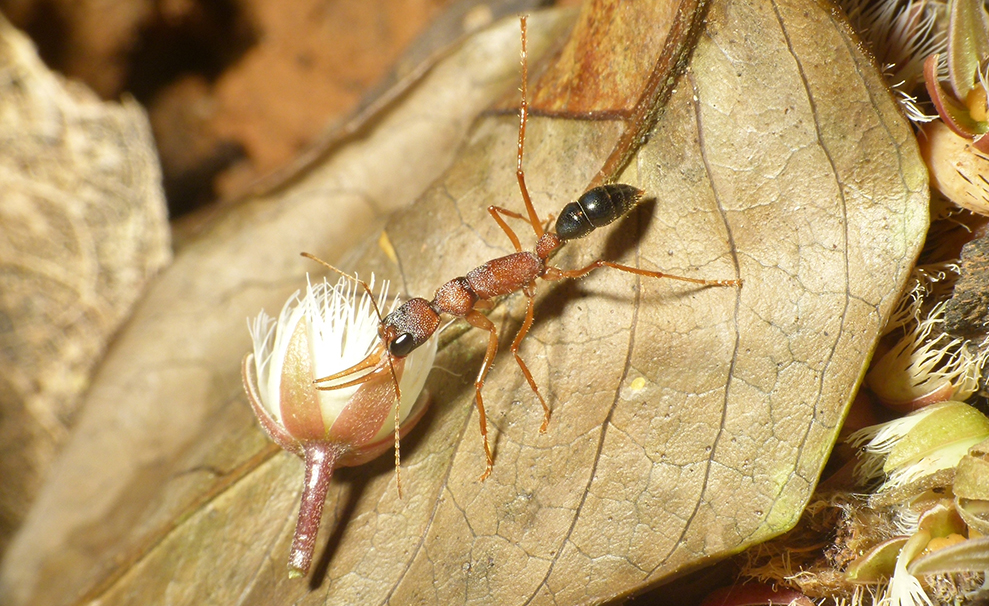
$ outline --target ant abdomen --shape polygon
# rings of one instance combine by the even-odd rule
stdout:
[[[580,196],[577,200],[566,205],[561,212],[556,223],[556,234],[562,241],[566,241],[584,237],[597,228],[605,226],[626,214],[637,204],[644,192],[636,187],[623,184],[609,184],[590,189]]]

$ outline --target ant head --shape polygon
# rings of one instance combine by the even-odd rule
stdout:
[[[408,356],[411,352],[428,340],[438,327],[440,319],[438,314],[424,298],[414,298],[407,301],[384,318],[379,329],[379,334],[386,345],[390,354],[398,359]]]

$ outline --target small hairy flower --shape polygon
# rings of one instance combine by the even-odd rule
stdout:
[[[934,331],[943,322],[944,302],[936,305],[925,317],[914,322],[902,322],[904,334],[899,341],[873,363],[866,377],[867,384],[885,405],[898,410],[911,410],[948,399],[963,400],[976,391],[981,370],[986,361],[987,353],[974,350],[967,340]],[[919,300],[910,294],[914,300],[913,309],[919,314]]]
[[[379,310],[387,298],[387,283],[382,289],[376,306],[367,287],[353,279],[343,278],[333,287],[326,282],[308,284],[304,294],[297,292],[287,302],[276,320],[262,313],[248,326],[255,346],[243,361],[244,384],[260,425],[277,445],[305,459],[306,477],[295,538],[290,559],[290,576],[301,576],[308,571],[331,474],[335,467],[360,465],[382,454],[394,443],[396,447],[396,471],[399,463],[398,438],[412,427],[425,412],[426,398],[419,398],[436,352],[436,336],[406,357],[392,357],[383,346],[377,329],[380,323]],[[376,350],[375,363],[360,367],[360,363]],[[344,370],[346,376],[333,380],[325,379]]]
[[[961,402],[949,401],[927,407],[907,416],[879,425],[865,428],[849,436],[849,442],[862,447],[862,461],[857,471],[860,480],[867,481],[885,474],[887,479],[879,489],[881,491],[903,486],[943,469],[955,468],[971,447],[989,437],[989,420],[977,410]]]

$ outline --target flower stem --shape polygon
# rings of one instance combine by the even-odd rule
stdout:
[[[321,520],[324,505],[335,463],[341,453],[338,445],[311,441],[303,446],[305,465],[305,477],[298,519],[289,560],[289,578],[298,578],[307,574],[311,564],[315,543]]]

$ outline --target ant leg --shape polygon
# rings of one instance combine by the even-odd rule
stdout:
[[[551,413],[550,409],[540,392],[528,368],[518,353],[519,348],[522,341],[527,334],[533,322],[534,300],[534,293],[535,283],[531,282],[528,286],[523,288],[523,292],[527,298],[527,309],[525,319],[511,346],[511,350],[529,385],[539,400],[544,410],[544,419],[539,431],[542,433],[546,433]]]
[[[532,203],[525,182],[523,167],[524,139],[528,113],[527,92],[527,71],[526,16],[521,16],[521,61],[522,69],[521,100],[519,113],[520,121],[517,160],[517,178],[530,223],[533,228],[537,239],[544,234],[544,230]]]
[[[489,340],[484,359],[475,384],[476,396],[476,403],[479,414],[480,431],[486,458],[486,469],[478,481],[485,481],[493,469],[493,457],[488,443],[486,417],[482,396],[482,390],[485,378],[490,369],[498,349],[498,337],[495,326],[488,318],[476,310],[472,310],[463,318],[471,325],[489,332]]]
[[[491,205],[487,209],[494,219],[506,234],[511,241],[517,253],[522,251],[520,242],[516,234],[500,215],[501,214],[510,217],[529,221],[525,217],[518,213],[504,208]]]
[[[742,286],[742,280],[707,280],[680,276],[637,268],[603,260],[598,260],[583,268],[575,270],[564,270],[550,266],[543,277],[548,280],[559,280],[567,278],[580,278],[597,268],[605,266],[634,274],[656,278],[666,278],[708,286]]]

